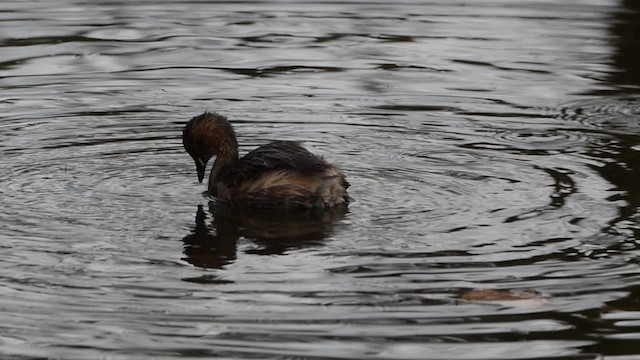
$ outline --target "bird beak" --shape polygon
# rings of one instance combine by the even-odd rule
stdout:
[[[205,170],[206,166],[206,162],[199,158],[196,158],[195,160],[198,178],[198,179],[201,184],[204,178]]]

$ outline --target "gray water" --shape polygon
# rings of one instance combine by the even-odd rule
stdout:
[[[632,0],[542,0],[359,2],[266,2],[90,1],[2,1],[0,8],[0,357],[4,359],[254,359],[638,359],[640,352],[640,4]],[[205,198],[192,161],[182,148],[180,135],[186,120],[206,110],[221,112],[233,121],[243,153],[273,139],[297,140],[343,169],[352,185],[350,195],[355,199],[347,213],[334,212],[315,219],[230,212]]]

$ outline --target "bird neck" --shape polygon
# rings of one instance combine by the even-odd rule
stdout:
[[[208,191],[210,195],[221,198],[226,198],[228,195],[227,184],[229,180],[229,175],[238,163],[238,154],[237,149],[231,151],[219,153],[215,160],[211,170],[208,185]]]

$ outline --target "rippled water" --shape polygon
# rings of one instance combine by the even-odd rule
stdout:
[[[0,355],[9,359],[295,358],[300,359],[631,359],[640,356],[640,78],[640,7],[635,1],[573,1],[299,2],[140,2],[62,0],[35,2],[3,2],[0,6],[0,195],[0,248]],[[180,138],[183,123],[204,110],[221,112],[233,120],[243,152],[274,139],[296,140],[345,169],[355,201],[347,213],[333,212],[317,218],[231,211],[208,201]]]

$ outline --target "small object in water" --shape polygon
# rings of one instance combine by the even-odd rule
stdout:
[[[526,308],[535,308],[548,303],[548,299],[538,292],[531,290],[519,290],[521,291],[508,290],[478,289],[469,291],[459,296],[462,300],[513,307]]]
[[[234,205],[284,210],[311,209],[348,205],[349,197],[346,190],[349,185],[343,173],[320,157],[314,155],[295,142],[289,141],[275,141],[259,147],[240,158],[238,154],[238,146],[234,130],[226,117],[213,113],[206,112],[192,118],[186,125],[183,131],[183,146],[195,161],[199,182],[203,180],[207,163],[211,157],[216,156],[209,178],[208,191],[210,195]]]

